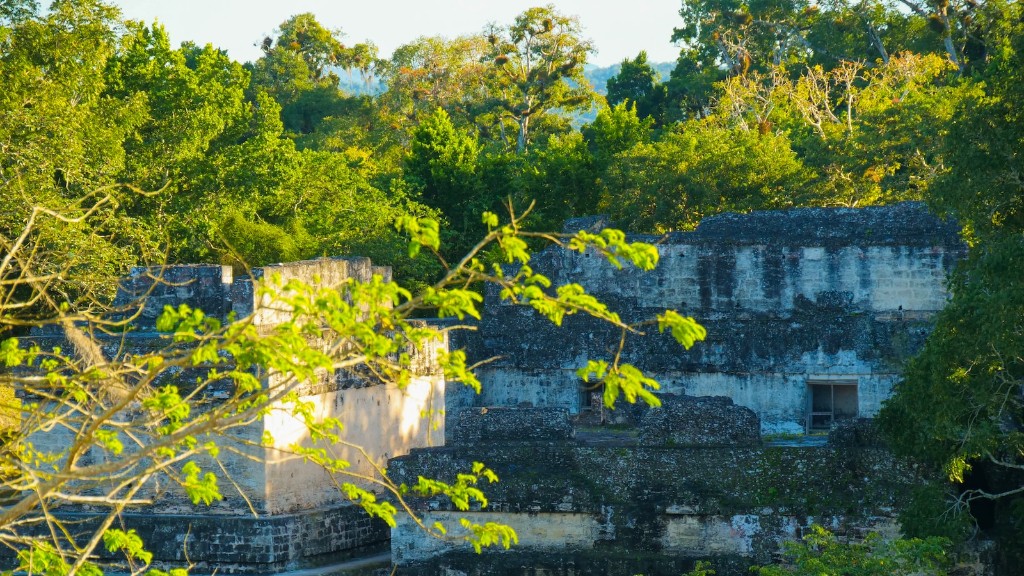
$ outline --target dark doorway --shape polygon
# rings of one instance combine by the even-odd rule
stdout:
[[[808,432],[827,431],[838,421],[855,418],[858,414],[858,397],[857,382],[853,380],[809,380],[807,394],[807,413],[806,428]]]

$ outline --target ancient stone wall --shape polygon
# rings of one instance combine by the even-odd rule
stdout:
[[[119,520],[138,533],[158,565],[169,567],[191,566],[192,574],[271,574],[308,567],[314,567],[384,550],[390,535],[388,526],[379,520],[370,518],[361,508],[347,504],[334,504],[292,514],[254,515],[218,515],[205,513],[202,509],[180,514],[141,512],[124,512]],[[90,533],[95,527],[95,516],[87,513],[66,512],[58,514],[75,530]],[[101,557],[117,557],[99,550]]]
[[[455,418],[450,429],[446,433],[447,444],[467,446],[481,444],[515,442],[526,440],[545,441],[565,441],[573,438],[574,430],[568,418],[568,411],[564,408],[540,408],[522,409],[514,407],[496,407],[488,409],[460,411]]]
[[[397,481],[413,481],[420,475],[444,479],[469,468],[475,460],[485,462],[502,480],[485,488],[489,505],[458,513],[443,496],[413,501],[427,522],[440,521],[458,526],[456,519],[464,516],[477,523],[496,522],[513,526],[520,540],[512,551],[489,550],[481,557],[467,552],[458,532],[450,542],[427,538],[407,519],[392,531],[392,556],[403,574],[438,574],[448,569],[467,574],[580,574],[598,570],[604,574],[651,574],[679,574],[691,569],[697,560],[710,560],[720,576],[748,574],[750,565],[770,563],[781,550],[782,542],[797,538],[813,523],[822,524],[845,537],[863,537],[868,530],[897,535],[896,511],[918,481],[912,468],[894,459],[884,448],[857,443],[855,435],[844,434],[842,446],[821,441],[783,444],[762,443],[756,414],[723,398],[694,398],[665,395],[663,408],[638,410],[628,422],[614,426],[576,426],[571,439],[563,432],[571,417],[546,409],[466,410],[460,417],[460,440],[441,448],[417,450],[390,463],[389,475]],[[476,436],[504,438],[502,442],[475,442]],[[534,429],[516,438],[516,430]],[[539,430],[549,425],[550,435]]]
[[[642,319],[669,308],[691,315],[707,328],[709,338],[686,353],[666,334],[630,339],[622,357],[661,381],[663,391],[696,396],[723,395],[756,411],[766,432],[798,432],[806,428],[811,383],[831,381],[856,386],[856,415],[873,416],[890,393],[903,362],[920,347],[930,328],[930,319],[946,302],[945,278],[965,251],[954,224],[937,220],[920,203],[858,209],[811,209],[719,215],[705,219],[693,232],[635,239],[656,242],[661,260],[655,271],[618,270],[597,254],[548,249],[530,261],[534,269],[550,276],[555,283],[579,282],[628,320]],[[505,304],[491,291],[478,332],[461,335],[455,345],[466,347],[473,360],[501,357],[478,371],[485,388],[480,397],[457,387],[449,391],[449,415],[466,406],[562,406],[575,413],[587,406],[574,370],[590,358],[607,358],[619,335],[605,325],[583,316],[569,316],[559,330],[527,307]],[[567,232],[594,224],[570,221]]]
[[[141,533],[151,532],[158,538],[151,546],[159,561],[178,562],[186,552],[221,571],[244,570],[263,572],[297,566],[327,555],[344,556],[346,550],[381,544],[389,537],[385,524],[368,519],[363,511],[349,504],[330,475],[317,465],[297,457],[288,450],[294,444],[310,444],[305,426],[280,405],[252,424],[233,432],[238,441],[223,439],[219,459],[225,470],[208,461],[205,468],[218,474],[224,499],[209,506],[194,506],[180,491],[169,489],[156,494],[157,504],[129,515]],[[260,329],[267,329],[284,319],[286,313],[269,305],[268,296],[259,296],[258,283],[276,277],[335,287],[348,279],[367,281],[376,274],[390,280],[390,269],[373,266],[367,258],[325,259],[268,266],[253,270],[251,276],[234,278],[230,267],[210,265],[172,266],[160,269],[136,269],[124,282],[115,304],[134,317],[131,330],[122,337],[99,339],[107,357],[148,352],[168,346],[169,336],[156,332],[155,321],[165,306],[187,305],[226,321],[229,314],[252,321]],[[436,348],[411,351],[417,374],[406,388],[364,381],[342,373],[321,373],[319,381],[299,387],[299,393],[320,418],[334,417],[344,423],[345,440],[363,449],[340,445],[331,447],[331,457],[349,460],[353,474],[374,476],[390,457],[408,453],[411,448],[443,445],[444,380],[436,363]],[[47,348],[60,343],[61,333],[41,330],[31,337]],[[56,432],[37,439],[37,445],[60,447],[70,440]],[[226,396],[231,392],[213,387],[197,406]],[[265,383],[275,387],[284,376],[270,372]],[[198,374],[174,374],[183,387]],[[187,532],[194,536],[188,546],[181,540]],[[273,437],[273,445],[264,446],[265,433]]]
[[[585,316],[571,316],[557,329],[525,307],[504,304],[490,291],[477,332],[461,332],[454,346],[467,348],[471,362],[499,357],[479,370],[483,394],[455,385],[446,391],[430,349],[421,353],[422,376],[405,390],[367,385],[330,373],[301,392],[320,415],[341,418],[349,438],[367,447],[367,455],[338,448],[360,473],[388,460],[391,479],[413,483],[418,475],[443,479],[484,460],[503,480],[489,489],[490,507],[469,512],[481,521],[507,522],[518,529],[524,556],[540,554],[538,566],[599,566],[616,556],[631,559],[622,574],[648,560],[674,574],[690,569],[693,559],[713,557],[722,574],[743,573],[750,563],[767,561],[813,520],[843,531],[893,528],[894,511],[914,484],[914,474],[879,447],[862,443],[870,429],[844,428],[833,433],[834,444],[791,446],[761,444],[760,432],[805,431],[814,386],[842,386],[855,391],[853,417],[872,416],[889,394],[903,362],[919,348],[930,328],[931,316],[946,303],[945,277],[964,252],[954,225],[936,220],[918,203],[861,210],[809,209],[711,217],[691,233],[636,238],[657,243],[662,262],[656,271],[617,270],[595,253],[578,254],[548,249],[530,263],[557,283],[580,282],[630,322],[674,307],[705,325],[709,338],[686,353],[668,336],[654,333],[629,340],[621,357],[661,381],[665,405],[660,412],[622,405],[593,430],[577,415],[593,406],[574,373],[588,359],[609,358],[619,334]],[[158,540],[158,559],[177,563],[184,550],[228,571],[265,571],[292,568],[383,541],[387,530],[344,503],[327,474],[276,449],[306,440],[301,425],[277,410],[240,433],[254,459],[224,454],[225,467],[248,497],[248,502],[225,486],[226,499],[202,510],[168,492],[155,508],[130,515],[140,532]],[[255,269],[252,277],[236,278],[222,266],[187,266],[135,271],[118,300],[121,305],[146,295],[134,332],[103,346],[108,355],[156,349],[165,343],[152,324],[164,305],[186,303],[223,319],[232,312],[266,328],[281,320],[280,313],[260,305],[257,284],[271,275],[332,283],[389,273],[364,259],[324,259]],[[487,574],[492,556],[463,558],[439,541],[429,540],[406,520],[392,534],[395,560],[411,570],[444,552],[454,570]],[[417,503],[427,522],[451,517],[450,503],[431,498]],[[33,335],[45,348],[61,338],[59,333]],[[191,527],[198,540],[189,549],[179,537]],[[275,438],[275,446],[256,449],[265,430]],[[422,414],[443,414],[447,423],[424,420]],[[46,441],[67,442],[54,433]]]

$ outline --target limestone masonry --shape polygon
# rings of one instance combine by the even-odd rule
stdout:
[[[686,353],[667,335],[654,334],[629,341],[623,358],[657,379],[665,392],[698,396],[726,396],[760,416],[763,432],[802,432],[808,429],[827,430],[836,419],[873,416],[888,396],[905,360],[918,349],[928,332],[931,317],[946,304],[946,277],[966,251],[955,224],[938,220],[919,203],[859,209],[804,209],[709,216],[693,232],[635,239],[657,243],[661,261],[655,271],[617,270],[599,255],[549,249],[534,257],[530,265],[556,283],[579,282],[627,320],[647,318],[668,308],[692,316],[707,328],[708,338]],[[619,336],[608,327],[583,315],[568,317],[558,329],[527,307],[499,302],[496,294],[488,293],[485,316],[477,332],[464,332],[452,346],[466,346],[472,360],[500,357],[477,372],[485,388],[479,397],[457,386],[449,390],[446,407],[451,418],[464,406],[522,405],[564,407],[573,415],[591,406],[574,372],[589,358],[606,358]],[[567,222],[566,232],[604,227],[600,218]]]
[[[873,439],[870,420],[890,393],[904,362],[918,350],[946,299],[945,278],[965,252],[956,225],[935,219],[920,203],[858,209],[803,209],[710,217],[693,232],[635,239],[656,243],[662,260],[655,271],[617,270],[599,255],[548,249],[536,255],[530,264],[557,284],[579,282],[629,322],[673,308],[705,325],[709,338],[686,352],[670,336],[653,333],[629,340],[622,357],[662,383],[662,409],[624,405],[607,412],[574,374],[589,359],[607,359],[620,336],[599,322],[577,314],[557,328],[525,306],[506,304],[489,291],[477,330],[451,333],[451,346],[466,348],[470,363],[498,357],[477,371],[484,388],[480,395],[461,385],[445,386],[431,349],[418,352],[419,375],[405,391],[330,374],[301,392],[321,414],[344,421],[347,441],[365,447],[367,456],[338,447],[359,473],[387,464],[391,479],[415,483],[418,475],[445,479],[481,460],[498,473],[502,482],[488,487],[489,506],[468,512],[475,520],[508,523],[517,530],[521,544],[512,551],[472,555],[462,544],[428,538],[407,519],[391,532],[347,503],[324,471],[274,450],[304,439],[302,425],[275,411],[244,429],[238,455],[222,449],[224,466],[250,499],[248,503],[228,488],[224,500],[210,507],[195,507],[181,497],[162,496],[158,505],[124,514],[125,525],[139,531],[158,560],[181,566],[188,555],[198,571],[268,572],[326,563],[390,541],[393,559],[408,574],[558,574],[680,574],[700,559],[713,559],[719,575],[744,574],[751,564],[772,561],[784,540],[797,537],[814,521],[848,535],[898,531],[895,514],[918,480],[915,470],[897,461]],[[359,258],[317,260],[257,268],[251,277],[234,278],[228,266],[173,266],[160,271],[163,282],[154,283],[152,270],[138,269],[125,281],[117,303],[145,302],[133,331],[103,344],[107,356],[154,349],[165,343],[153,322],[164,306],[185,303],[222,319],[233,313],[264,328],[282,320],[258,301],[256,284],[271,273],[329,285],[391,272]],[[457,517],[450,503],[438,498],[412,501],[427,523]],[[601,217],[567,222],[568,232],[604,227]],[[45,348],[59,342],[62,334],[38,330],[32,337]],[[761,438],[763,434],[810,432],[798,443]],[[69,440],[56,432],[37,441],[59,446]],[[273,434],[276,446],[258,447],[265,431]],[[64,510],[64,515],[88,517],[86,510]],[[444,423],[423,418],[444,413]]]
[[[665,395],[663,409],[633,409],[631,419],[613,427],[595,427],[576,421],[570,438],[566,438],[567,411],[548,408],[501,408],[459,413],[461,438],[451,438],[444,448],[414,449],[410,455],[391,460],[388,474],[397,481],[414,482],[418,475],[445,479],[481,460],[494,470],[502,481],[486,487],[488,506],[459,513],[443,497],[413,501],[426,523],[469,517],[476,523],[496,522],[513,526],[520,542],[509,551],[491,549],[478,556],[463,544],[424,537],[422,532],[404,517],[392,532],[392,559],[405,575],[445,574],[502,575],[546,574],[675,575],[689,571],[698,560],[710,560],[720,576],[742,576],[755,564],[768,564],[781,552],[783,542],[799,538],[812,522],[824,525],[843,537],[862,537],[870,530],[894,537],[900,529],[894,515],[919,480],[914,470],[877,445],[849,440],[871,436],[847,429],[870,426],[863,421],[844,422],[837,430],[847,430],[811,443],[762,443],[756,415],[725,398],[705,399]],[[491,442],[474,442],[476,427],[480,438],[502,438]]]
[[[453,336],[453,346],[465,346],[472,361],[499,357],[477,372],[484,386],[480,396],[455,385],[448,388],[446,447],[419,450],[391,461],[389,472],[396,481],[449,474],[482,460],[502,478],[488,490],[489,506],[469,513],[476,523],[497,522],[515,527],[521,542],[511,551],[487,551],[480,557],[450,542],[427,539],[407,521],[392,531],[392,557],[405,574],[679,574],[708,559],[720,576],[748,574],[750,565],[769,563],[779,555],[784,541],[798,538],[811,523],[823,524],[843,537],[861,537],[869,531],[898,534],[897,512],[921,478],[878,444],[869,419],[889,395],[904,362],[918,350],[946,299],[945,278],[965,252],[955,225],[935,219],[920,203],[863,209],[803,209],[710,217],[693,232],[638,239],[657,243],[661,259],[656,271],[617,270],[599,255],[549,249],[531,259],[531,266],[557,284],[579,282],[629,322],[674,308],[706,326],[709,338],[686,352],[668,336],[655,333],[628,341],[622,358],[661,382],[663,406],[659,410],[619,403],[615,411],[604,411],[574,373],[589,358],[610,358],[619,334],[587,317],[571,316],[557,329],[526,306],[507,304],[489,292],[478,331]],[[439,498],[417,502],[427,523],[461,515]],[[605,224],[599,217],[568,222],[565,232],[600,230]],[[762,433],[800,433],[798,440],[780,434],[762,441]]]
[[[348,503],[330,476],[321,467],[294,457],[286,450],[291,444],[308,442],[305,426],[283,410],[274,410],[235,434],[251,444],[222,442],[220,459],[232,481],[240,486],[244,499],[221,474],[224,499],[209,506],[195,506],[177,490],[160,493],[157,505],[123,514],[125,525],[138,531],[157,561],[183,567],[191,559],[197,572],[270,572],[324,563],[385,545],[389,537],[387,525],[372,520],[359,508]],[[130,309],[143,305],[132,329],[123,337],[100,340],[107,358],[161,349],[168,344],[167,336],[156,332],[155,321],[166,305],[187,304],[223,321],[232,312],[239,318],[249,317],[259,330],[280,321],[281,313],[259,301],[256,284],[273,275],[336,287],[348,278],[366,282],[376,273],[390,280],[390,268],[372,266],[368,258],[326,258],[254,269],[251,276],[235,278],[230,267],[215,265],[185,265],[154,269],[138,268],[123,282],[115,304]],[[424,419],[423,414],[443,411],[444,381],[435,362],[436,350],[424,350],[415,355],[419,373],[403,391],[393,386],[353,380],[342,374],[323,374],[320,381],[299,390],[304,401],[312,403],[318,416],[339,418],[344,424],[347,437],[364,449],[366,454],[344,446],[333,447],[335,456],[351,462],[350,471],[371,476],[392,457],[407,453],[410,448],[443,445],[443,422]],[[35,441],[40,446],[66,446],[69,438],[56,430]],[[60,332],[37,332],[32,338],[47,348],[61,340]],[[87,511],[64,510],[65,516],[89,518]],[[274,438],[273,446],[260,446],[265,431]],[[212,389],[203,401],[216,402],[220,391]],[[270,373],[266,386],[283,375]],[[177,379],[187,384],[190,375],[180,373]]]

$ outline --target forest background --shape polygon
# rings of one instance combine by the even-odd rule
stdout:
[[[140,262],[218,262],[243,267],[328,255],[359,254],[393,267],[399,280],[412,288],[434,282],[444,267],[436,260],[413,254],[393,223],[407,216],[440,220],[444,260],[452,262],[490,231],[481,212],[507,213],[537,202],[526,223],[538,229],[558,229],[567,217],[604,212],[625,229],[652,234],[690,229],[711,213],[810,206],[862,206],[917,199],[961,224],[971,253],[951,281],[952,301],[879,419],[894,448],[940,470],[952,483],[927,487],[907,527],[913,533],[964,533],[949,511],[969,511],[983,501],[1003,500],[987,526],[1024,550],[1024,387],[1024,183],[1022,179],[1024,24],[1021,5],[1011,0],[827,0],[682,0],[675,35],[682,51],[666,81],[642,53],[624,61],[601,95],[583,76],[591,46],[576,19],[545,6],[527,10],[514,20],[459,38],[420,37],[382,59],[372,43],[346,45],[311,14],[295,15],[262,42],[262,58],[243,65],[213,46],[172,46],[162,26],[124,20],[116,8],[95,0],[59,0],[43,11],[33,0],[0,0],[0,235],[14,239],[35,206],[82,218],[39,222],[36,239],[54,270],[65,271],[54,288],[69,307],[111,297],[118,277]]]

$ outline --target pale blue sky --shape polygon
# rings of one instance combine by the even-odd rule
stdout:
[[[244,62],[258,58],[260,53],[256,45],[291,15],[310,11],[328,28],[341,28],[348,43],[372,40],[380,47],[381,55],[389,55],[395,48],[420,36],[440,35],[449,37],[481,31],[487,22],[508,23],[527,8],[548,3],[544,0],[291,0],[114,0],[128,18],[151,22],[155,19],[164,24],[175,44],[188,40],[204,45],[210,43],[227,50],[232,58]],[[595,43],[598,51],[590,60],[593,64],[608,65],[647,49],[651,61],[674,61],[680,50],[669,41],[673,27],[679,24],[680,0],[557,0],[552,2],[561,13],[579,16],[585,35]]]

